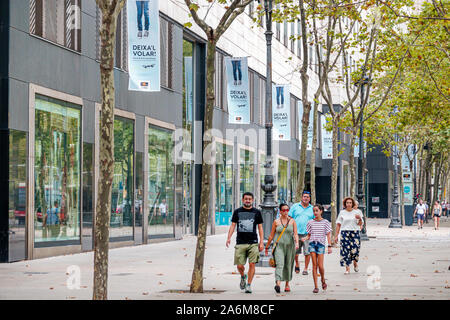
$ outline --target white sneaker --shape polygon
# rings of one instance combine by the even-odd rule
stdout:
[[[245,293],[252,293],[251,284],[247,284],[245,289]]]
[[[149,33],[150,32],[146,30],[144,34],[144,37],[148,37]]]
[[[139,31],[137,36],[139,37],[137,38],[142,38],[142,31]]]

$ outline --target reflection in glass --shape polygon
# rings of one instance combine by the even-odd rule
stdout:
[[[242,197],[245,192],[252,192],[254,195],[254,152],[244,149],[240,149],[240,194],[239,201],[241,201]]]
[[[193,75],[193,55],[194,47],[193,43],[189,41],[183,40],[183,129],[185,129],[183,140],[183,151],[189,153],[193,152],[192,136],[193,114],[193,103],[194,97],[193,92],[194,88]]]
[[[116,238],[123,239],[123,237],[129,238],[133,238],[134,188],[134,122],[129,119],[116,117],[114,121],[114,172],[112,188],[110,230],[110,238]]]
[[[266,161],[266,156],[263,154],[261,154],[260,157],[259,167],[260,173],[260,184],[259,188],[260,196],[260,203],[263,203],[264,197],[264,192],[262,189],[262,185],[264,184],[264,180],[266,172],[266,170],[264,166]]]
[[[173,215],[174,211],[174,166],[172,157],[173,145],[172,132],[161,128],[150,126],[148,140],[149,181],[148,186],[149,191],[148,198],[149,202],[148,231],[148,236],[163,235],[174,236],[174,219]]]
[[[25,237],[26,221],[26,198],[27,190],[26,186],[27,170],[27,133],[10,129],[9,140],[9,229],[11,232],[9,242],[9,257],[8,261],[14,261],[26,259]]]
[[[35,195],[34,221],[35,235],[35,242],[67,240],[76,240],[80,238],[80,149],[81,113],[77,106],[68,103],[37,95],[35,105]]]
[[[143,224],[143,191],[144,193],[143,186],[144,173],[143,164],[143,152],[136,152],[136,179],[135,185],[136,183],[135,200],[135,226],[140,228]]]
[[[215,225],[229,225],[231,222],[232,207],[233,203],[232,191],[233,155],[233,147],[222,143],[216,142],[216,212]]]
[[[83,202],[82,209],[83,218],[82,222],[83,228],[83,250],[92,250],[92,235],[94,203],[93,184],[94,175],[93,168],[94,156],[93,149],[94,151],[93,144],[89,143],[83,143],[83,192],[82,190],[83,198]]]
[[[287,172],[288,166],[288,162],[285,160],[279,159],[278,162],[278,184],[277,188],[278,192],[278,203],[287,203],[288,199],[287,197],[288,185],[288,175],[287,177],[288,171]]]

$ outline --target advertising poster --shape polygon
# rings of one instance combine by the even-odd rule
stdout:
[[[160,48],[159,15],[159,0],[127,0],[128,32],[128,59],[129,81],[129,90],[138,91],[160,91]]]
[[[186,112],[187,116],[186,117],[188,122],[192,122],[193,104],[193,90],[192,86],[193,82],[193,72],[192,57],[184,57],[185,81],[185,102]]]
[[[249,92],[248,69],[248,62],[246,57],[225,57],[224,61],[225,63],[227,83],[227,98],[229,117],[229,123],[238,124],[250,124],[250,109]]]
[[[413,190],[413,183],[409,182],[403,184],[403,190],[404,204],[407,205],[413,205],[414,201]]]
[[[273,140],[291,140],[290,131],[290,90],[289,85],[272,85],[272,111],[273,133]]]
[[[332,131],[328,131],[325,129],[326,123],[326,117],[323,115],[321,115],[321,126],[322,130],[321,134],[322,142],[322,159],[331,159],[333,158],[332,145]]]

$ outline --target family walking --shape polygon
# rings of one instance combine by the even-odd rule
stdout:
[[[301,202],[293,205],[291,209],[286,203],[279,206],[279,214],[273,223],[265,248],[265,255],[269,256],[269,247],[273,241],[271,265],[275,268],[275,283],[274,290],[280,294],[282,282],[284,282],[284,292],[291,292],[290,282],[293,278],[294,264],[296,273],[300,273],[298,257],[302,250],[305,257],[305,265],[302,275],[308,275],[308,266],[311,261],[314,286],[313,293],[319,293],[318,278],[320,277],[322,291],[327,289],[324,264],[324,254],[332,254],[332,239],[336,244],[340,238],[340,265],[346,269],[344,274],[350,274],[350,266],[353,262],[354,271],[359,272],[358,266],[360,246],[360,231],[363,225],[363,218],[355,200],[349,197],[344,199],[343,203],[344,209],[340,211],[336,221],[336,235],[333,240],[331,234],[332,230],[330,222],[322,217],[324,210],[323,206],[319,204],[312,206],[310,202],[310,192],[304,190]],[[228,248],[232,236],[237,225],[237,233],[234,262],[241,276],[240,288],[247,293],[252,293],[251,285],[255,272],[255,264],[259,262],[260,252],[264,247],[263,241],[264,237],[262,225],[263,221],[261,212],[253,206],[253,195],[248,192],[243,195],[243,207],[236,209],[233,214],[226,244]],[[245,274],[245,265],[248,258],[249,264],[248,275]],[[256,230],[257,228],[259,233],[259,242]]]

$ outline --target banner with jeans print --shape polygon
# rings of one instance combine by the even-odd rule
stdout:
[[[229,123],[238,124],[250,124],[250,104],[249,97],[248,62],[246,57],[225,57],[224,59],[226,71],[227,85],[227,100],[229,116]]]
[[[129,81],[129,90],[140,91],[160,91],[160,48],[159,15],[159,0],[127,0],[128,32],[128,59]]]
[[[307,140],[307,150],[312,150],[313,129],[314,114],[313,110],[310,110],[309,120]],[[299,149],[301,148],[302,134],[302,129],[303,109],[303,104],[301,100],[300,99],[297,103],[298,114],[299,124]]]
[[[332,131],[326,131],[325,127],[327,123],[326,117],[323,115],[321,115],[321,126],[322,130],[321,134],[322,140],[322,159],[332,159],[333,157],[332,142]]]
[[[273,140],[291,140],[290,131],[290,89],[289,85],[272,85],[272,111],[273,133]]]

